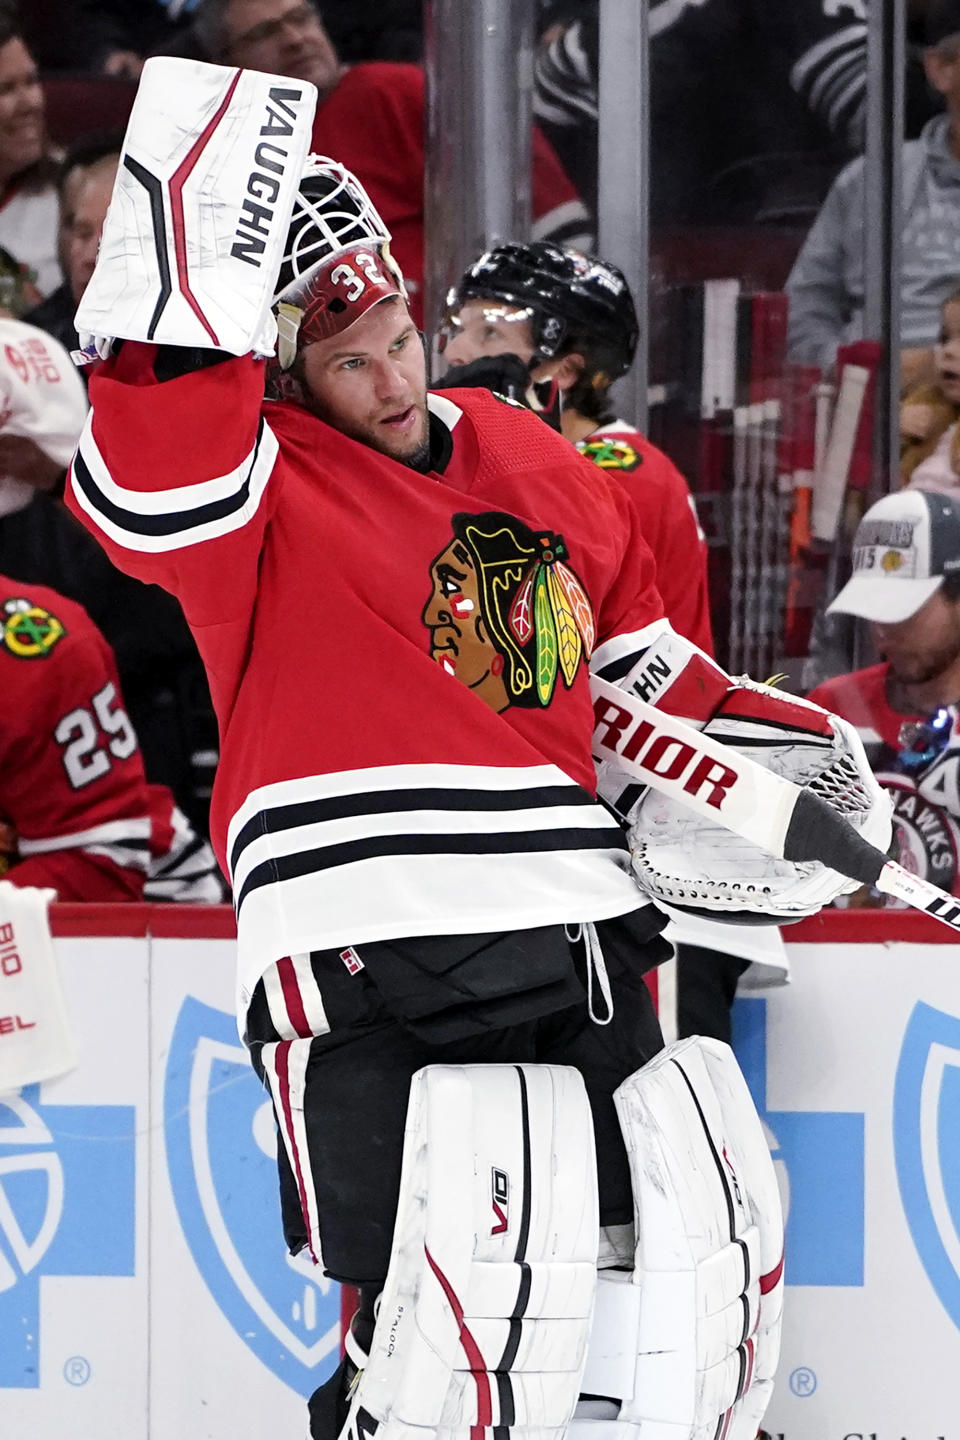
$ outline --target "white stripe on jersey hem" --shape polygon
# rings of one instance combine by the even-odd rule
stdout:
[[[629,854],[619,847],[520,853],[373,856],[322,872],[279,881],[249,891],[238,918],[237,1008],[241,1026],[256,983],[268,966],[289,955],[403,937],[510,932],[550,925],[605,920],[649,904],[631,876]]]
[[[419,836],[498,835],[561,831],[567,829],[593,829],[609,831],[613,822],[608,811],[600,805],[559,806],[552,804],[507,811],[421,809],[358,815],[300,825],[266,833],[250,841],[243,849],[232,878],[234,891],[239,895],[250,873],[259,866],[276,858],[377,837],[413,834]]]
[[[93,843],[106,844],[128,840],[149,840],[151,832],[150,818],[132,818],[105,823],[82,831],[57,836],[27,839],[22,837],[18,838],[18,848],[21,855],[39,854],[84,847]],[[127,863],[137,863],[132,860]]]
[[[204,482],[156,491],[140,491],[121,486],[111,476],[92,430],[94,414],[92,410],[88,416],[77,447],[101,493],[114,504],[141,515],[170,515],[183,514],[207,504],[230,498],[244,487],[257,447],[257,442],[234,470]],[[270,430],[265,424],[264,433]]]
[[[559,768],[550,764],[525,767],[482,766],[428,763],[372,767],[290,779],[265,785],[251,791],[229,822],[226,853],[231,854],[238,834],[248,822],[264,810],[313,800],[406,790],[442,789],[498,792],[561,786],[569,786],[572,794],[582,788]]]
[[[667,618],[662,618],[638,631],[613,637],[596,648],[590,658],[589,667],[592,674],[598,674],[609,665],[629,656],[638,656],[664,634],[673,633],[673,628]]]
[[[91,501],[75,479],[72,466],[69,476],[71,492],[79,506],[86,512],[105,535],[123,548],[144,553],[158,554],[180,549],[221,537],[242,528],[256,514],[279,452],[279,446],[275,436],[264,422],[256,460],[249,472],[249,495],[244,504],[220,519],[197,525],[189,523],[190,507],[184,505],[185,490],[159,492],[162,496],[175,499],[179,503],[166,506],[163,513],[182,514],[187,522],[182,530],[163,535],[151,535],[125,529],[109,518]],[[242,478],[232,493],[238,493],[244,483]],[[94,484],[99,487],[99,478],[90,471]],[[129,504],[126,508],[134,512],[135,507]]]

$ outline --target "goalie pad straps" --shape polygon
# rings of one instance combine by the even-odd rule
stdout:
[[[633,1273],[602,1272],[598,1288],[596,1314],[583,1382],[584,1395],[609,1398],[606,1408],[596,1400],[582,1406],[570,1429],[572,1440],[752,1440],[769,1398],[778,1357],[782,1299],[783,1230],[777,1182],[760,1122],[731,1050],[722,1043],[694,1037],[669,1047],[618,1088],[615,1098],[631,1166],[638,1240]]]
[[[581,1076],[566,1067],[524,1066],[431,1066],[415,1074],[411,1086],[394,1245],[368,1361],[357,1382],[343,1436],[358,1440],[479,1440],[491,1426],[537,1440],[560,1440],[578,1399],[596,1285],[598,1207],[592,1119]]]
[[[160,56],[146,62],[130,119],[95,269],[78,309],[75,322],[85,353],[107,354],[113,338],[222,350],[239,356],[252,350],[272,355],[276,333],[271,304],[310,138],[317,91],[311,84],[283,77]]]

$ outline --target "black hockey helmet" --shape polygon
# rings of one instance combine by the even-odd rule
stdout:
[[[623,273],[608,261],[548,242],[506,243],[487,251],[466,270],[458,285],[451,290],[446,304],[450,317],[470,299],[494,299],[529,309],[537,353],[546,360],[573,346],[584,351],[589,372],[604,371],[611,382],[627,371],[633,361],[638,340],[638,322],[633,299]]]

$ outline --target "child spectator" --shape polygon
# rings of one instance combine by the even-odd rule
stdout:
[[[957,423],[960,418],[960,287],[949,295],[943,305],[940,331],[934,350],[935,381],[917,388],[906,396],[900,410],[901,461],[900,472],[903,483],[913,488],[951,492],[960,495],[960,430]]]

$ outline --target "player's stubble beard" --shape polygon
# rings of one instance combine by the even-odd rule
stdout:
[[[307,384],[301,359],[299,355],[289,372],[298,384],[302,403],[312,414],[339,432],[400,463],[421,473],[427,473],[431,468],[430,414],[427,404],[427,389],[425,372],[423,386],[413,403],[420,416],[419,434],[412,440],[407,452],[384,443],[388,437],[377,432],[377,421],[352,425],[344,421],[343,417]]]
[[[411,448],[405,451],[384,443],[387,437],[379,435],[375,428],[376,422],[366,425],[350,426],[334,415],[315,395],[304,389],[304,404],[315,416],[348,437],[397,462],[422,473],[428,472],[431,467],[431,452],[429,414],[425,401],[415,402],[421,417],[420,433],[411,443]]]

